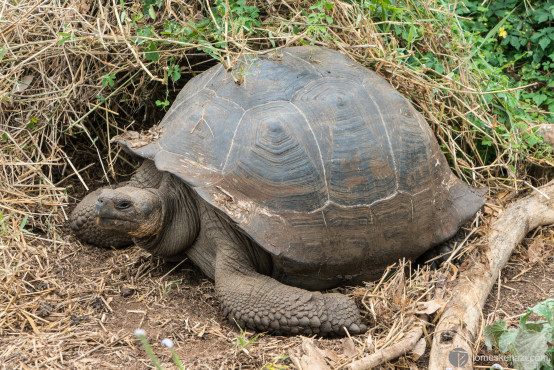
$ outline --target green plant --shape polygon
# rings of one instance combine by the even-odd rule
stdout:
[[[115,74],[106,74],[101,77],[102,85],[103,87],[107,87],[108,86],[112,87],[114,86],[116,77]]]
[[[176,64],[172,64],[168,66],[167,73],[170,78],[171,76],[172,81],[174,82],[178,81],[181,77],[181,67],[178,65]]]
[[[143,0],[144,5],[143,6],[142,11],[143,9],[143,14],[146,18],[148,15],[151,19],[155,20],[156,18],[156,12],[155,8],[161,8],[165,1],[161,0]]]
[[[553,345],[554,339],[554,299],[549,299],[540,303],[528,310],[526,314],[521,317],[519,324],[519,328],[507,328],[507,323],[503,320],[498,320],[485,328],[485,342],[489,350],[496,346],[502,353],[511,352],[512,360],[517,369],[552,369],[554,366],[554,349]],[[547,320],[531,321],[527,320],[533,313]]]
[[[183,370],[184,368],[181,361],[174,348],[174,344],[172,340],[168,338],[166,338],[162,340],[162,345],[163,345],[170,349],[172,356],[174,362],[179,370]]]
[[[155,104],[160,107],[162,107],[163,111],[164,109],[165,111],[170,104],[170,103],[167,99],[163,101],[157,100],[156,100]]]
[[[171,281],[167,284],[164,292],[164,296],[167,296],[171,291],[173,286],[181,283],[183,279],[179,279],[177,280]],[[167,100],[166,101],[167,103]]]
[[[259,19],[259,9],[254,6],[250,6],[246,4],[246,0],[216,0],[215,7],[211,9],[216,11],[213,13],[217,15],[216,22],[222,25],[227,16],[235,29],[242,29],[248,32],[251,32],[255,26],[261,26],[261,23]]]
[[[325,0],[321,0],[309,7],[310,12],[304,10],[303,12],[307,19],[308,25],[306,29],[307,34],[312,37],[311,44],[313,45],[318,38],[327,41],[331,37],[328,32],[328,27],[333,24],[334,19],[327,13],[334,9],[334,4]]]
[[[554,112],[554,81],[551,74],[554,69],[554,3],[550,1],[531,2],[524,0],[507,0],[489,1],[463,0],[457,9],[457,13],[477,20],[477,22],[467,21],[463,23],[464,27],[475,36],[481,39],[476,55],[486,61],[492,68],[506,71],[510,77],[510,83],[516,85],[518,81],[535,85],[521,94],[521,98],[551,112]],[[545,116],[550,122],[554,123],[554,115]]]
[[[163,370],[163,369],[158,359],[154,353],[146,337],[146,332],[142,329],[136,329],[135,332],[135,336],[140,340],[142,345],[150,359],[155,368],[159,370]],[[174,348],[174,344],[172,340],[168,338],[162,340],[161,344],[165,346],[170,349],[174,363],[179,370],[183,370],[184,368],[181,361]]]
[[[437,1],[435,6],[431,7],[424,2],[401,0],[359,1],[362,12],[372,19],[378,31],[384,35],[385,44],[390,50],[384,53],[389,59],[391,55],[410,70],[421,70],[428,80],[435,81],[438,85],[433,92],[432,102],[439,102],[454,94],[456,101],[452,107],[454,111],[462,111],[471,106],[476,108],[462,115],[458,114],[447,121],[440,120],[444,141],[443,147],[450,159],[463,158],[477,167],[484,168],[492,164],[502,168],[501,176],[517,178],[525,172],[529,161],[536,163],[544,159],[551,160],[552,150],[537,133],[540,124],[553,119],[554,115],[549,115],[537,108],[537,94],[543,95],[549,84],[545,82],[543,87],[529,85],[540,79],[539,74],[549,78],[551,72],[536,72],[527,79],[515,73],[515,66],[531,68],[531,61],[522,59],[525,53],[515,54],[508,44],[499,45],[510,33],[510,23],[515,16],[528,17],[531,10],[523,6],[526,0],[502,0],[498,1],[464,0],[459,2]],[[455,86],[445,87],[447,81],[454,82]],[[551,7],[541,3],[540,7]],[[459,14],[468,18],[458,18]]]
[[[290,367],[284,364],[279,364],[279,362],[285,361],[290,358],[289,357],[288,355],[282,354],[281,355],[274,358],[270,361],[263,364],[263,365],[260,370],[284,370],[290,368]]]
[[[159,370],[163,370],[159,361],[153,351],[147,339],[146,338],[146,333],[145,331],[141,329],[137,329],[136,331],[135,329],[135,336],[140,340],[142,345],[150,359],[153,365]]]
[[[247,347],[258,339],[259,335],[260,334],[257,334],[252,338],[249,340],[247,340],[247,335],[246,331],[242,329],[238,323],[234,320],[236,325],[239,329],[240,333],[236,338],[235,342],[232,347],[233,348],[237,348],[240,346],[241,351],[242,350],[246,350]]]

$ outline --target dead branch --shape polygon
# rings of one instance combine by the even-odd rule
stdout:
[[[362,370],[374,368],[386,362],[399,357],[413,350],[423,335],[424,331],[422,324],[414,326],[406,335],[404,339],[392,345],[387,347],[359,360],[353,362],[346,367],[351,370]],[[420,317],[423,321],[427,321],[427,315],[421,315]]]
[[[470,354],[467,363],[461,369],[472,369],[472,345],[478,334],[482,309],[489,294],[502,269],[506,264],[513,250],[529,231],[537,227],[554,223],[554,208],[551,201],[554,196],[554,181],[550,183],[538,189],[532,194],[515,202],[504,211],[493,225],[488,237],[488,242],[481,254],[481,258],[472,262],[469,268],[461,273],[459,282],[453,290],[452,299],[447,305],[435,330],[430,358],[429,368],[436,369],[452,367],[449,361],[449,354],[456,348],[461,348]]]

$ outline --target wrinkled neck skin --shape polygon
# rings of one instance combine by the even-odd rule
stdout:
[[[233,245],[236,249],[236,253],[230,253],[227,257],[227,263],[237,269],[242,269],[246,264],[261,274],[271,274],[273,268],[270,255],[234,227],[226,215],[220,214],[204,201],[191,189],[179,179],[170,174],[154,170],[154,176],[162,176],[158,188],[150,188],[153,192],[157,193],[162,201],[161,215],[162,219],[160,231],[156,234],[145,238],[132,238],[135,243],[154,255],[159,256],[169,261],[180,261],[187,257],[194,263],[211,279],[215,279],[215,265],[218,249]]]
[[[162,257],[167,260],[172,261],[177,261],[183,259],[187,250],[195,241],[198,235],[200,228],[200,221],[197,207],[196,198],[193,193],[182,181],[167,173],[157,172],[163,177],[158,188],[152,190],[158,194],[162,200],[162,208],[161,213],[163,217],[160,230],[157,234],[144,238],[134,238],[133,241],[139,246],[145,249],[154,255]]]

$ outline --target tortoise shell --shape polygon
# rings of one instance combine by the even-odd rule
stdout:
[[[238,85],[230,72],[220,64],[191,79],[180,93],[157,129],[159,136],[152,140],[121,138],[120,143],[135,155],[154,160],[158,170],[169,172],[183,180],[204,200],[228,216],[236,226],[280,262],[273,274],[286,283],[288,276],[304,276],[306,287],[313,280],[327,279],[330,286],[349,279],[360,280],[374,278],[389,264],[402,257],[412,258],[452,236],[483,204],[483,198],[453,175],[427,123],[411,104],[382,78],[337,52],[317,47],[283,48],[280,53],[256,58],[244,58],[239,67],[244,78]]]

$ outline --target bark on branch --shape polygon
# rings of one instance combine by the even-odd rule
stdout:
[[[484,250],[480,261],[474,261],[472,266],[461,273],[459,282],[453,290],[452,298],[447,305],[436,327],[430,357],[429,369],[441,369],[453,367],[449,360],[449,353],[456,348],[462,348],[470,355],[466,364],[456,368],[473,369],[472,350],[473,343],[479,333],[482,309],[489,294],[502,269],[506,264],[513,250],[529,231],[539,226],[554,224],[554,207],[552,201],[554,197],[554,181],[536,190],[533,194],[515,202],[505,209],[493,225],[488,237],[488,243]]]
[[[423,322],[427,321],[427,316],[422,317],[422,324],[414,326],[406,335],[404,339],[390,346],[376,352],[359,360],[355,361],[348,365],[348,370],[364,370],[374,368],[386,362],[394,359],[406,354],[414,348],[423,335],[423,327],[422,329]]]

